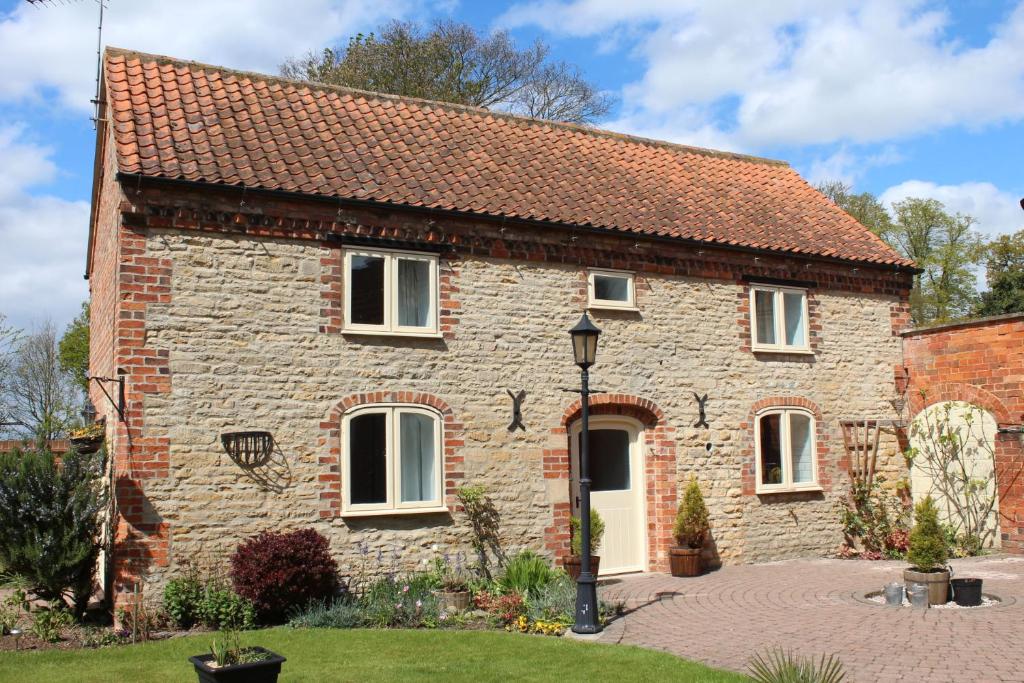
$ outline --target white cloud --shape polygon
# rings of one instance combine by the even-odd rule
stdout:
[[[424,3],[419,0],[240,0],[107,0],[103,37],[105,44],[273,74],[284,59],[325,45],[356,31],[415,11]],[[0,100],[41,99],[47,90],[56,89],[61,105],[80,111],[89,111],[94,94],[97,6],[94,1],[47,4],[39,8],[22,1],[6,16],[0,14]]]
[[[48,317],[62,325],[73,317],[88,294],[84,273],[89,210],[87,201],[68,201],[52,196],[31,196],[28,191],[31,186],[52,179],[57,170],[50,158],[53,150],[23,141],[23,126],[0,127],[0,158],[6,161],[0,168],[0,309],[8,318],[8,322],[19,327],[27,327]]]
[[[943,203],[947,210],[973,216],[977,221],[976,229],[989,237],[1017,231],[1024,228],[1024,214],[1021,210],[1020,197],[1001,190],[990,182],[969,182],[953,185],[941,185],[931,182],[919,180],[909,180],[889,188],[880,195],[881,202],[890,207],[894,203],[910,197],[935,199]]]
[[[1024,2],[994,28],[984,45],[967,47],[950,37],[950,17],[919,0],[837,0],[828,3],[800,0],[753,3],[743,0],[641,0],[624,4],[618,0],[537,1],[514,5],[498,22],[510,26],[537,25],[554,33],[600,37],[623,30],[633,36],[636,54],[647,64],[643,78],[624,87],[622,122],[641,135],[665,130],[671,140],[718,139],[733,149],[752,150],[769,145],[878,142],[959,125],[975,127],[1024,118],[1024,59],[1020,59],[1020,45],[1024,43]],[[695,122],[694,110],[704,114]]]

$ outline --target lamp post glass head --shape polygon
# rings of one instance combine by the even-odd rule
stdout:
[[[578,322],[569,332],[571,336],[575,363],[584,370],[595,364],[598,338],[602,331],[593,324],[586,311]]]

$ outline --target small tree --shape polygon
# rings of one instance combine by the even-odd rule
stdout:
[[[94,572],[100,548],[101,514],[105,507],[107,498],[102,482],[104,453],[82,454],[72,451],[65,454],[59,464],[52,453],[44,451],[15,451],[0,455],[0,564],[23,581],[34,595],[41,599],[69,607],[79,616],[84,612],[94,588]]]
[[[83,302],[81,312],[70,324],[59,341],[58,359],[61,370],[69,375],[84,396],[88,396],[89,339],[90,331],[90,310],[88,302]]]
[[[961,414],[954,415],[954,403],[947,403],[939,407],[925,410],[911,423],[910,434],[913,445],[905,454],[908,462],[928,477],[939,508],[945,512],[944,519],[951,526],[958,545],[971,554],[971,549],[979,550],[987,545],[997,532],[993,513],[998,500],[996,488],[997,478],[1009,485],[1019,477],[1020,471],[995,471],[994,444],[984,430],[984,410],[968,404]],[[922,400],[927,401],[927,393],[921,392]]]
[[[685,492],[683,501],[679,505],[673,530],[673,534],[679,545],[695,549],[702,548],[709,530],[709,515],[699,486],[695,477],[690,480]]]
[[[933,571],[944,567],[948,558],[948,551],[943,532],[938,521],[938,510],[931,496],[927,496],[915,506],[915,524],[910,534],[907,558],[913,568],[923,572]]]

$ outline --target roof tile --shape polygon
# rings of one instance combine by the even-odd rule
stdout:
[[[912,265],[811,187],[788,164],[643,139],[578,126],[528,119],[472,108],[282,79],[110,48],[105,55],[105,77],[112,106],[119,169],[124,172],[219,184],[243,184],[266,188],[542,220],[622,231],[893,265]]]

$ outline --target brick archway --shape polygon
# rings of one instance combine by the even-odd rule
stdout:
[[[320,425],[321,434],[317,442],[320,450],[318,460],[321,470],[317,480],[320,486],[320,519],[340,517],[342,505],[341,459],[342,455],[341,432],[341,422],[345,413],[359,406],[384,403],[394,403],[424,406],[436,410],[442,418],[445,502],[450,512],[455,510],[455,493],[464,478],[464,458],[458,451],[464,444],[463,425],[455,420],[453,411],[445,401],[430,393],[411,391],[375,391],[348,395],[338,401],[328,412]]]
[[[666,571],[668,566],[668,549],[672,544],[671,534],[677,507],[676,448],[673,428],[668,425],[663,412],[652,400],[626,394],[598,394],[591,397],[590,406],[591,415],[615,415],[633,418],[643,425],[644,473],[648,537],[647,564],[650,571]],[[543,451],[544,479],[564,481],[564,498],[555,499],[552,504],[552,524],[545,529],[545,546],[556,558],[569,553],[569,520],[571,513],[570,499],[571,493],[569,428],[581,415],[582,401],[578,399],[564,409],[559,426],[551,430],[551,447]]]
[[[955,401],[966,402],[977,406],[992,414],[999,425],[1008,425],[1012,423],[1013,419],[1010,412],[1002,401],[993,393],[983,388],[969,384],[953,382],[942,382],[929,385],[925,391],[916,391],[909,397],[910,415],[914,417],[931,405]]]

